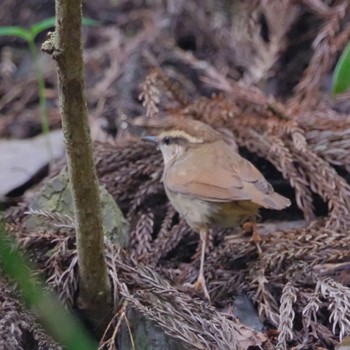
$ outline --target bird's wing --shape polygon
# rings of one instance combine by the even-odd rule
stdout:
[[[237,172],[233,171],[229,163],[224,161],[226,157],[223,153],[226,143],[222,142],[216,142],[206,145],[200,145],[200,147],[191,150],[186,156],[181,159],[176,161],[173,166],[166,170],[164,174],[164,181],[166,186],[172,191],[179,192],[186,195],[210,201],[225,202],[236,200],[246,200],[250,199],[249,194],[244,189],[244,184]],[[232,153],[231,147],[230,152]]]
[[[247,160],[238,155],[234,155],[239,157],[234,164],[238,164],[235,167],[242,181],[243,181],[245,190],[250,194],[250,200],[256,203],[265,208],[279,210],[287,207],[291,204],[290,200],[276,193],[271,185],[254,165]]]
[[[244,200],[250,200],[260,206],[273,209],[282,209],[290,204],[289,200],[275,193],[272,187],[258,170],[248,161],[243,158],[237,153],[233,152],[231,147],[223,141],[220,141],[206,145],[202,145],[188,153],[188,155],[175,162],[173,166],[167,169],[164,174],[164,180],[165,184],[169,190],[204,200],[218,202],[226,202]]]

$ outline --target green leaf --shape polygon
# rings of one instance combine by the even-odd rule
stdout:
[[[31,34],[27,29],[17,26],[2,26],[4,27],[0,27],[0,36],[15,36],[23,39],[28,42],[29,41],[32,39]]]
[[[332,86],[333,94],[336,95],[345,92],[350,86],[350,41],[345,48],[341,56],[336,65],[333,77],[333,88]]]
[[[33,40],[38,34],[50,28],[55,27],[55,17],[51,17],[46,19],[35,24],[28,29],[22,27],[16,26],[8,26],[0,27],[0,36],[16,36],[21,38],[27,41]],[[99,26],[101,22],[88,18],[82,18],[82,24],[88,26]]]
[[[55,26],[55,17],[51,17],[37,23],[30,27],[30,31],[32,34],[33,38],[35,38],[38,34],[47,29],[51,28]]]
[[[82,24],[88,26],[99,26],[101,23],[99,21],[92,19],[83,17],[82,20]]]
[[[75,317],[67,312],[52,293],[45,291],[47,289],[34,272],[30,268],[27,259],[21,254],[5,231],[4,224],[0,220],[0,266],[7,275],[16,281],[18,289],[21,291],[21,296],[29,307],[36,311],[40,322],[51,336],[68,349],[73,350],[96,350],[97,347],[95,342],[87,333],[87,332]]]

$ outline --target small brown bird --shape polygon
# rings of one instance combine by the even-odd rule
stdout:
[[[166,117],[161,119],[143,118],[136,121],[135,125],[142,126],[157,136],[147,136],[146,139],[158,142],[164,161],[164,170],[162,179],[166,193],[171,203],[192,229],[200,234],[201,242],[201,258],[199,274],[197,281],[193,287],[204,292],[206,298],[210,299],[206,286],[204,276],[204,262],[207,237],[209,228],[213,226],[228,227],[239,225],[257,214],[259,207],[280,210],[290,205],[290,200],[276,193],[272,187],[254,165],[239,155],[234,141],[228,134],[217,131],[205,123],[196,120],[173,117]]]

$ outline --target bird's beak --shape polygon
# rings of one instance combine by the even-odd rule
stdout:
[[[158,137],[156,136],[143,136],[142,139],[144,140],[151,141],[157,143],[158,143]]]

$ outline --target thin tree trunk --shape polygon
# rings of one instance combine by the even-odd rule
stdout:
[[[61,117],[68,163],[69,173],[75,210],[76,234],[80,278],[78,307],[85,312],[90,321],[100,324],[102,319],[107,320],[106,315],[112,311],[111,302],[111,288],[107,273],[107,268],[104,253],[104,238],[102,222],[102,216],[97,179],[92,152],[92,145],[88,123],[87,110],[84,92],[83,63],[82,54],[81,29],[82,14],[81,7],[81,0],[56,0],[56,31],[43,46],[43,50],[50,53],[57,62],[58,70],[58,82]]]

